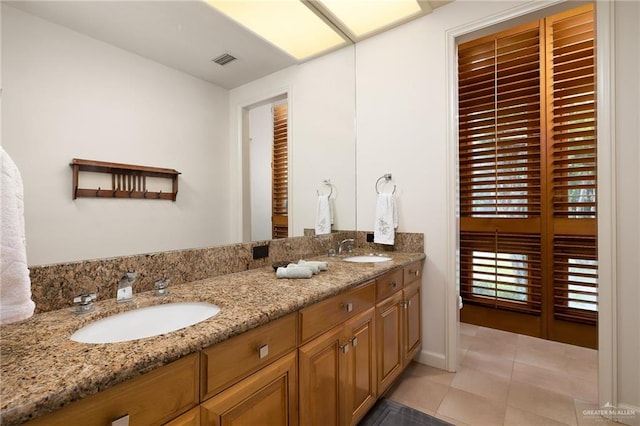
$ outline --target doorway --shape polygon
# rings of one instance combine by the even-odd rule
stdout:
[[[287,93],[263,100],[243,108],[243,201],[243,241],[255,241],[289,237],[288,209],[289,203],[289,119]]]
[[[596,67],[598,75],[597,99],[599,106],[597,113],[598,127],[596,133],[598,137],[598,186],[599,190],[597,227],[598,267],[598,396],[600,407],[607,402],[617,403],[615,378],[618,374],[615,337],[617,330],[614,313],[616,308],[615,249],[617,243],[616,232],[615,195],[616,191],[615,178],[615,113],[613,107],[615,103],[614,78],[613,68],[615,47],[613,22],[614,6],[607,2],[595,2],[598,42],[596,49]],[[446,356],[442,366],[449,371],[456,371],[460,364],[460,328],[458,257],[457,188],[457,150],[458,140],[457,103],[457,42],[463,37],[519,19],[521,24],[523,18],[532,14],[547,15],[549,4],[528,4],[521,5],[506,12],[447,30],[447,74],[451,77],[448,81],[448,145],[448,210],[451,218],[447,223],[448,234],[446,328]],[[568,3],[555,2],[555,6],[562,6]]]
[[[597,349],[596,129],[595,17],[593,5],[588,4],[460,44],[458,50],[459,147],[458,152],[460,222],[460,290],[464,305],[461,312],[461,321]]]

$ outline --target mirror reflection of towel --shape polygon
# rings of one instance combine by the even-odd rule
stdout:
[[[374,242],[379,244],[394,245],[395,230],[398,226],[398,213],[396,200],[394,194],[386,193],[380,193],[377,198],[375,218],[374,229]]]
[[[331,226],[333,222],[333,217],[332,210],[330,202],[329,195],[324,194],[318,196],[316,215],[316,219],[315,230],[316,235],[328,234],[331,233]]]

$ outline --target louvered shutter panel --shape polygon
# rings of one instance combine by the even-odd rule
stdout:
[[[541,210],[541,88],[540,26],[538,22],[460,45],[458,50],[459,108],[460,243],[461,295],[467,303],[539,315],[541,308],[541,248],[539,219]],[[514,230],[523,230],[523,235],[514,234]]]
[[[597,321],[597,309],[598,305],[597,298],[597,241],[595,237],[575,236],[554,236],[554,314],[556,318],[596,325]]]
[[[525,217],[540,216],[540,35],[539,25],[535,23],[512,31],[460,45],[458,52],[459,76],[459,165],[460,187],[460,216],[465,217]]]
[[[272,238],[288,238],[288,108],[287,104],[273,106],[273,147],[272,170]]]
[[[539,234],[525,235],[472,232],[462,232],[460,236],[460,260],[461,294],[467,302],[492,307],[539,315],[541,310],[541,243]]]
[[[596,203],[596,141],[595,42],[594,17],[592,9],[566,18],[552,17],[547,21],[548,44],[548,64],[550,72],[550,97],[551,101],[549,127],[552,147],[553,199],[554,217],[595,217]]]
[[[588,5],[574,12],[555,15],[547,19],[547,71],[549,75],[548,96],[548,138],[551,145],[551,178],[553,190],[553,218],[555,234],[553,238],[553,310],[554,318],[596,325],[597,319],[597,266],[596,213],[596,94],[595,63],[595,29],[593,6]]]

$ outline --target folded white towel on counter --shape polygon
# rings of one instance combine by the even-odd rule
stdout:
[[[1,177],[0,192],[1,196],[0,229],[1,242],[0,255],[0,325],[24,320],[33,315],[35,305],[31,298],[31,284],[27,265],[23,194],[23,186],[21,176],[17,167],[7,153],[0,146],[1,166]]]
[[[298,265],[306,266],[309,265],[317,266],[320,271],[327,271],[328,269],[328,262],[324,261],[311,261],[299,260]]]
[[[276,271],[276,278],[311,278],[313,275],[312,269],[301,267],[278,267]]]
[[[315,265],[310,265],[304,264],[304,265],[292,263],[291,263],[286,267],[291,268],[306,268],[311,270],[314,275],[319,274],[320,271],[319,266]]]
[[[328,234],[331,233],[331,226],[333,223],[333,213],[330,200],[328,194],[318,195],[316,215],[315,231],[316,235]]]
[[[390,193],[380,193],[377,198],[375,218],[374,229],[374,242],[380,244],[393,245],[395,237],[395,230],[398,226],[398,213],[395,195]]]

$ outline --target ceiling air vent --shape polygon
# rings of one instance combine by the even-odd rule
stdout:
[[[214,62],[222,66],[223,66],[235,60],[237,60],[237,58],[227,53],[225,53],[213,59]]]

